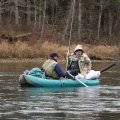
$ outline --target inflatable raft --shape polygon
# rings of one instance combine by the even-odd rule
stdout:
[[[99,79],[88,79],[90,80],[84,79],[74,80],[70,79],[54,80],[46,77],[45,74],[40,68],[36,67],[37,68],[33,68],[32,70],[25,72],[21,75],[20,74],[19,81],[20,85],[23,86],[33,86],[38,87],[53,88],[69,87],[78,87],[93,86],[99,85],[100,81]],[[106,67],[102,70],[99,72],[102,73],[112,67],[116,65],[117,64],[113,63],[112,64]]]
[[[25,74],[21,74],[23,75],[20,75],[19,80],[20,85],[23,86],[29,86],[40,87],[51,88],[55,87],[53,88],[68,87],[85,87],[82,83],[86,84],[88,86],[94,86],[99,85],[99,81],[100,83],[99,79],[92,80],[80,79],[80,81],[69,79],[56,80],[45,78],[41,78],[34,76]]]

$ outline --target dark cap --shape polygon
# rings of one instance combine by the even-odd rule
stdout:
[[[50,54],[51,59],[52,58],[57,57],[59,57],[57,53],[54,52]]]

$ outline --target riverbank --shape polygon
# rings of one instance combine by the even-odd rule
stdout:
[[[34,43],[27,42],[23,42],[17,41],[19,42],[11,43],[13,44],[6,42],[1,42],[0,47],[0,57],[3,62],[3,60],[16,61],[34,61],[34,60],[37,61],[41,59],[47,59],[49,57],[49,53],[55,51],[53,52],[58,52],[61,60],[65,60],[66,59],[66,55],[68,48],[68,46],[63,45],[61,46],[58,44],[50,42],[42,42],[38,41]],[[85,51],[88,55],[91,59],[96,60],[114,60],[114,56],[118,56],[120,53],[120,49],[119,47],[114,45],[114,46],[105,45],[107,46],[101,45],[94,46],[96,45],[90,45],[82,43],[84,51]],[[76,45],[74,43],[70,48],[70,52],[73,52]]]
[[[27,59],[18,59],[14,58],[12,59],[0,59],[0,63],[15,63],[13,62],[18,63],[22,62],[20,63],[25,62],[23,63],[28,62],[33,62],[31,63],[37,62],[37,63],[42,61],[46,61],[45,60],[44,58],[39,58],[31,59],[27,58],[29,59],[25,58]],[[107,62],[113,61],[117,60],[113,58],[112,60],[110,59],[106,59],[108,58],[100,60],[91,59],[92,61],[97,62],[106,61]],[[64,59],[60,59],[60,61],[66,62],[66,59],[62,60]]]

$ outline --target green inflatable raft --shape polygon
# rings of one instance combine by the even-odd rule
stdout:
[[[52,87],[57,88],[59,88],[64,87],[62,88],[69,87],[85,87],[85,85],[90,86],[94,86],[99,85],[99,81],[100,83],[99,79],[92,80],[80,79],[80,81],[69,79],[55,80],[46,78],[42,78],[31,75],[23,74],[21,76],[20,74],[19,81],[20,85],[23,86],[30,86],[39,87],[50,88],[54,88]]]

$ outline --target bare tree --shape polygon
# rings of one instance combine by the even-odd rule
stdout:
[[[62,38],[62,42],[66,41],[65,40],[65,37],[67,33],[67,29],[68,30],[71,19],[72,7],[73,6],[71,1],[71,6],[68,13],[66,20],[66,22],[63,32]]]
[[[112,31],[112,14],[110,9],[109,11],[109,36],[111,39]]]
[[[34,0],[34,25],[36,28],[37,16],[37,9],[36,0]]]
[[[0,22],[1,24],[2,16],[2,1],[0,1]]]
[[[18,25],[19,25],[19,13],[18,4],[18,0],[14,0],[15,6],[15,24]]]
[[[73,18],[71,18],[70,31],[69,44],[69,51],[70,49],[71,41],[72,33],[73,21],[74,16],[75,6],[76,0],[73,0],[72,7],[72,16],[71,17]]]
[[[40,29],[40,39],[42,39],[44,30],[47,25],[52,32],[48,32],[52,35],[49,35],[54,38],[57,36],[56,33],[61,33],[58,35],[60,35],[59,39],[55,39],[59,40],[58,43],[66,43],[71,41],[71,37],[78,38],[76,42],[81,42],[81,37],[83,38],[84,37],[85,42],[88,42],[88,40],[94,40],[96,35],[98,39],[98,41],[102,35],[109,37],[106,39],[119,37],[120,23],[119,24],[120,18],[120,0],[0,0],[0,22],[3,26],[2,29],[5,26],[11,27],[13,29],[14,28],[14,24],[19,26],[23,26],[23,28],[29,26],[30,29],[26,29],[31,31],[33,26],[33,31],[34,31],[36,27],[36,30]],[[24,25],[27,23],[27,26]],[[74,35],[73,33],[74,30]],[[64,38],[66,37],[67,39]],[[117,38],[116,41],[117,43]]]
[[[101,23],[101,19],[103,8],[103,0],[101,0],[100,3],[99,15],[98,26],[98,39],[99,41],[100,33]]]
[[[82,17],[81,19],[82,15],[82,5],[81,4],[82,0],[79,0],[78,15],[78,41],[81,41],[81,23]]]
[[[30,5],[30,0],[27,0],[27,25],[29,26],[31,23],[31,12],[30,8],[31,4]]]
[[[41,0],[39,0],[38,7],[38,27],[40,28],[41,27],[42,15],[41,16],[42,10],[42,6],[41,8],[42,4],[41,6]]]
[[[42,25],[41,32],[40,41],[42,39],[44,27],[46,14],[46,0],[44,0],[44,7],[43,18]]]

